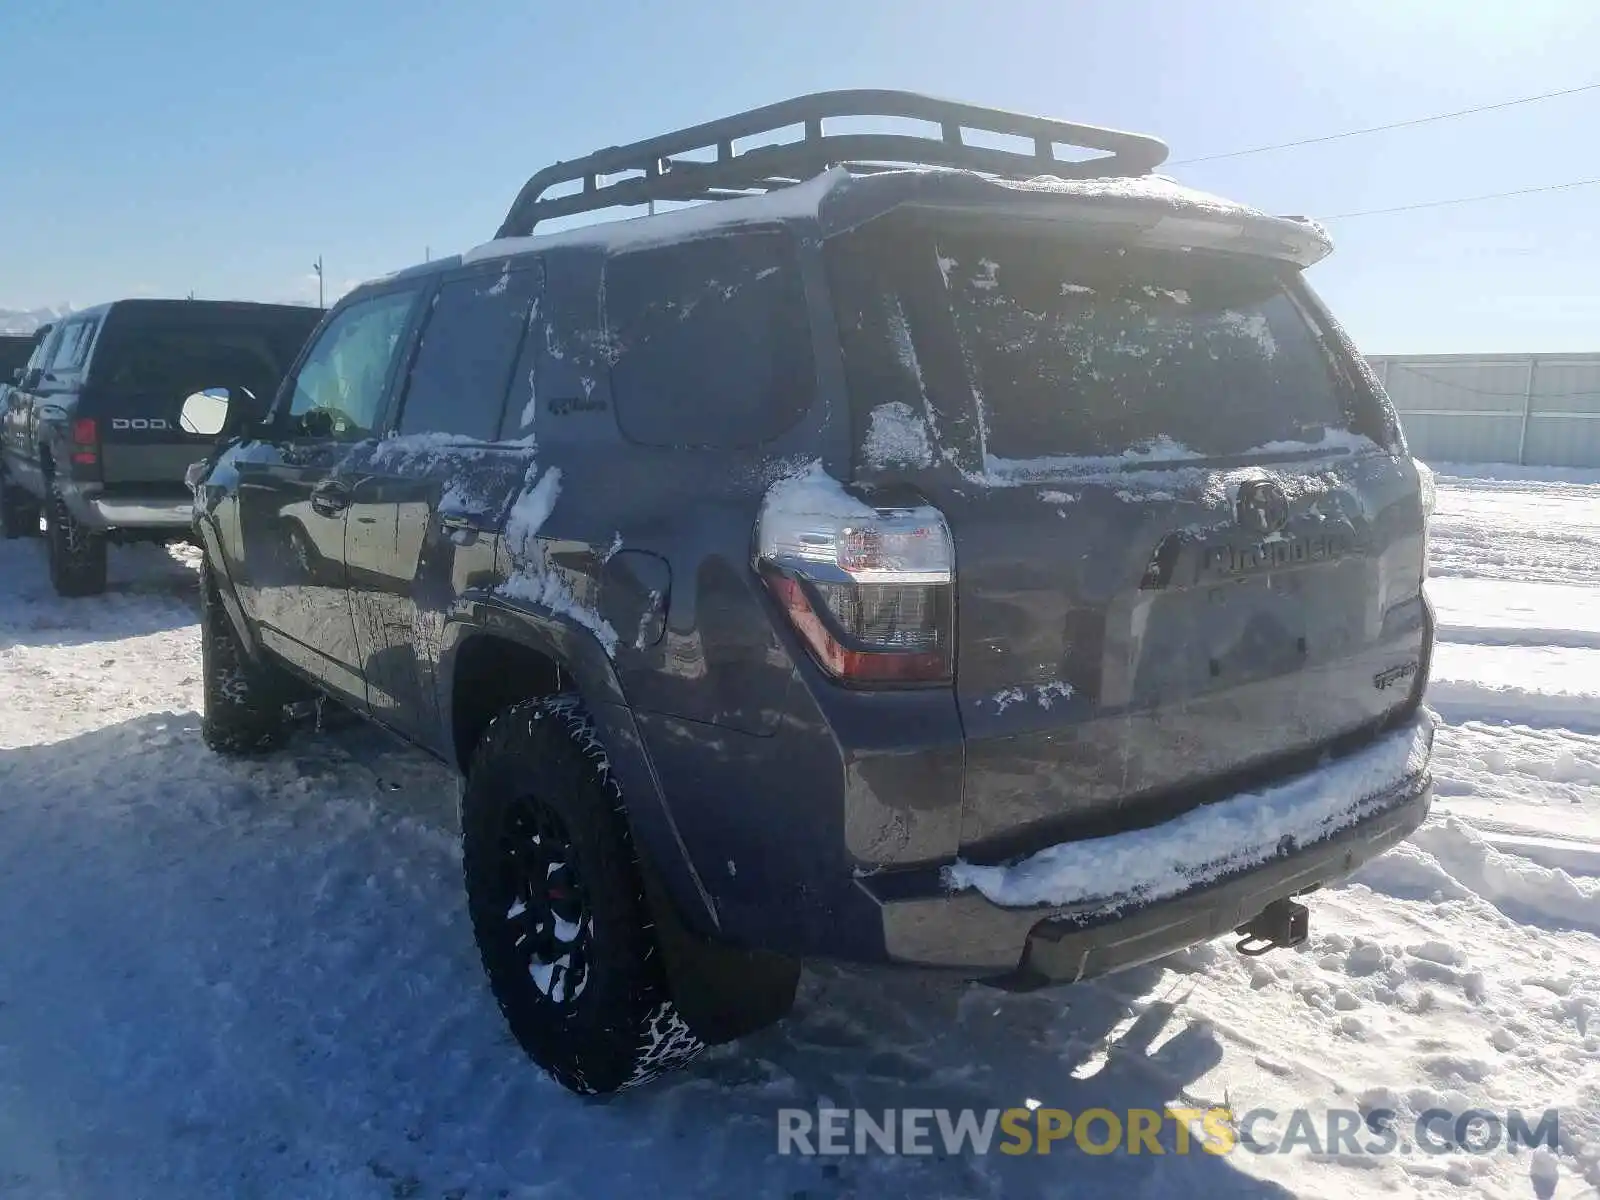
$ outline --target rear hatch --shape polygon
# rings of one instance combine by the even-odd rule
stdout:
[[[1247,255],[1073,236],[1073,224],[924,209],[902,209],[831,240],[825,248],[856,422],[856,480],[885,504],[928,503],[944,514],[955,548],[955,689],[967,743],[961,843],[967,857],[1000,856],[1054,841],[1152,823],[1213,797],[1310,765],[1324,749],[1365,737],[1414,703],[1413,685],[1424,670],[1423,519],[1416,469],[1396,445],[1392,413],[1291,265]]]
[[[236,400],[264,412],[285,373],[322,314],[321,310],[292,306],[200,302],[130,301],[113,306],[96,343],[76,415],[94,419],[101,448],[102,477],[108,489],[126,492],[184,492],[184,471],[216,441],[217,428],[186,428],[182,413],[186,397],[208,389],[228,389]]]

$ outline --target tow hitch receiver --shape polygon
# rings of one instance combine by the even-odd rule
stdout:
[[[1234,931],[1242,937],[1236,946],[1237,952],[1250,957],[1260,956],[1275,948],[1298,946],[1307,940],[1309,929],[1309,911],[1307,907],[1291,899],[1282,899],[1272,903],[1249,922]]]

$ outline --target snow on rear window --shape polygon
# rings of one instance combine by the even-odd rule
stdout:
[[[1353,400],[1282,266],[1269,262],[1069,239],[1053,229],[936,215],[876,221],[828,245],[853,399],[866,427],[888,401],[927,402],[936,459],[955,453],[971,474],[990,461],[1117,458],[1175,445],[1186,459],[1242,455],[1268,444],[1323,445],[1332,436],[1360,427]],[[860,433],[871,461],[872,429]]]
[[[1274,269],[1126,250],[1077,248],[1033,237],[991,234],[939,239],[939,257],[954,258],[948,302],[971,380],[982,399],[988,454],[1017,457],[1112,454],[1165,437],[1205,455],[1226,455],[1274,441],[1315,442],[1324,429],[1349,426],[1343,398],[1315,333]]]

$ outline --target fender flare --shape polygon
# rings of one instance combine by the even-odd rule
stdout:
[[[257,662],[262,661],[262,648],[238,598],[235,586],[226,568],[219,536],[209,515],[203,517],[197,515],[193,525],[200,542],[205,574],[215,586],[228,619],[247,656]]]
[[[609,654],[592,632],[565,614],[557,613],[547,607],[485,591],[475,591],[449,616],[442,632],[436,694],[441,714],[451,712],[456,665],[462,647],[474,638],[487,636],[515,643],[549,658],[574,684],[596,726],[624,798],[626,819],[647,879],[652,881],[651,900],[670,903],[678,919],[693,932],[714,937],[721,924],[714,903],[694,866],[667,802]]]

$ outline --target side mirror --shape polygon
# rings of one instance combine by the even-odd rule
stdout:
[[[18,367],[13,370],[12,375],[12,383],[20,385],[26,374],[25,368]]]
[[[32,391],[38,387],[43,377],[43,372],[41,368],[26,370],[19,382],[23,391]]]
[[[180,428],[189,433],[212,438],[219,436],[228,425],[231,405],[229,389],[213,387],[190,394],[183,402],[179,420]]]
[[[300,419],[302,435],[312,439],[323,440],[331,438],[335,432],[334,419],[326,409],[310,409]]]

